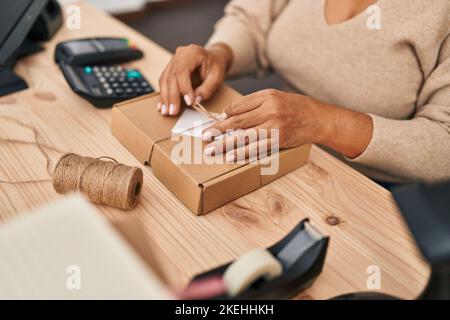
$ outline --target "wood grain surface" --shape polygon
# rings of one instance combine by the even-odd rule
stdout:
[[[317,147],[313,147],[309,163],[304,167],[203,217],[195,217],[153,176],[150,168],[141,166],[133,157],[110,133],[111,110],[98,110],[72,93],[53,59],[55,44],[63,40],[91,36],[109,36],[130,37],[145,53],[145,59],[129,64],[140,69],[157,89],[159,75],[170,58],[170,54],[153,42],[114,19],[81,2],[82,22],[80,31],[63,27],[52,41],[45,44],[45,51],[20,61],[15,70],[28,81],[31,89],[0,98],[0,138],[33,142],[33,132],[1,116],[8,116],[35,127],[42,137],[40,142],[51,147],[47,149],[51,157],[53,167],[60,154],[51,148],[88,156],[110,156],[123,163],[143,167],[145,179],[141,201],[135,210],[126,212],[103,206],[97,206],[110,219],[120,219],[132,215],[142,222],[149,237],[142,241],[155,241],[159,250],[160,262],[172,287],[183,287],[193,275],[231,260],[254,248],[270,246],[284,236],[301,220],[307,217],[324,233],[331,237],[326,263],[323,272],[313,286],[300,295],[299,299],[324,299],[348,292],[367,291],[367,267],[375,265],[381,269],[381,291],[409,299],[417,297],[425,287],[430,273],[428,265],[423,261],[390,193]],[[45,159],[36,147],[27,143],[17,144],[0,143],[0,180],[49,179],[45,166]],[[0,222],[8,221],[21,212],[45,204],[60,197],[49,182],[16,185],[0,183]]]

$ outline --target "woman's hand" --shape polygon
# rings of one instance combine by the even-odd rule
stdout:
[[[310,143],[323,144],[331,147],[349,157],[355,157],[359,155],[365,150],[371,139],[373,127],[370,116],[343,108],[323,103],[310,97],[297,94],[286,93],[275,90],[265,90],[241,98],[235,101],[225,109],[227,119],[216,124],[204,131],[203,136],[204,141],[210,141],[228,130],[238,130],[236,134],[227,135],[224,139],[214,141],[205,148],[205,155],[212,155],[227,152],[226,157],[227,162],[234,162],[244,156],[248,158],[263,153],[270,152],[274,147],[285,148],[294,147]]]
[[[159,79],[161,99],[156,108],[164,115],[176,116],[180,112],[181,106],[181,98],[183,98],[187,105],[192,105],[192,103],[199,103],[203,100],[209,99],[223,82],[228,68],[231,64],[233,58],[231,49],[227,46],[223,44],[216,44],[207,49],[196,45],[191,45],[183,47],[179,47]],[[197,70],[201,81],[199,86],[195,89],[192,81],[192,76]]]
[[[304,95],[286,93],[275,90],[265,90],[244,97],[235,101],[225,109],[227,119],[214,125],[206,130],[203,135],[203,139],[207,141],[231,129],[236,130],[237,134],[228,135],[225,139],[216,141],[206,147],[205,154],[212,155],[228,151],[226,158],[227,162],[235,162],[240,154],[248,157],[252,154],[257,154],[262,144],[269,149],[278,144],[279,148],[293,147],[320,140],[320,136],[322,132],[322,121],[316,121],[319,117],[314,100]],[[235,150],[226,150],[227,146],[234,146]],[[278,129],[278,134],[274,135],[272,129]],[[246,137],[239,142],[238,138]]]

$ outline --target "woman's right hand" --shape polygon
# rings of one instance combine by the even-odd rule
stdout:
[[[178,48],[174,56],[166,67],[159,80],[160,90],[160,101],[156,107],[164,116],[175,116],[179,114],[181,107],[181,99],[184,99],[187,105],[191,105],[210,98],[223,82],[233,57],[231,49],[226,44],[216,44],[206,49],[196,45],[190,45]],[[194,88],[192,81],[192,74],[197,71],[201,81],[198,87]]]

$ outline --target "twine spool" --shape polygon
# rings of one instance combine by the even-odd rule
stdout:
[[[33,133],[34,141],[25,141],[0,137],[0,144],[35,145],[46,160],[46,170],[51,179],[9,180],[0,179],[0,183],[14,185],[33,183],[52,182],[55,190],[60,194],[64,194],[68,192],[79,191],[87,195],[92,202],[111,206],[127,210],[135,207],[139,199],[143,182],[143,173],[141,169],[136,167],[131,167],[118,163],[115,159],[108,157],[93,158],[80,156],[72,153],[67,153],[56,148],[39,142],[43,140],[37,129],[30,125],[8,116],[0,115],[0,119],[13,123],[21,127],[28,129]],[[59,160],[53,171],[51,169],[51,160],[45,149],[51,150],[60,154],[64,154]],[[107,159],[111,161],[103,161],[100,159]]]
[[[55,167],[52,180],[54,188],[58,193],[63,194],[70,192],[79,191],[87,195],[92,202],[108,205],[126,210],[133,209],[136,205],[139,199],[143,183],[143,173],[140,168],[127,166],[119,163],[113,159],[105,157],[96,159],[88,157],[83,157],[72,153],[68,153],[61,157]],[[100,160],[106,158],[113,161],[108,161]]]

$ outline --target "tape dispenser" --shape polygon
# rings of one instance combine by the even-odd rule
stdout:
[[[312,284],[322,271],[328,246],[329,237],[323,235],[305,219],[294,228],[286,237],[268,249],[257,249],[245,254],[233,262],[224,265],[194,277],[185,291],[184,298],[191,299],[288,299],[298,294]]]

